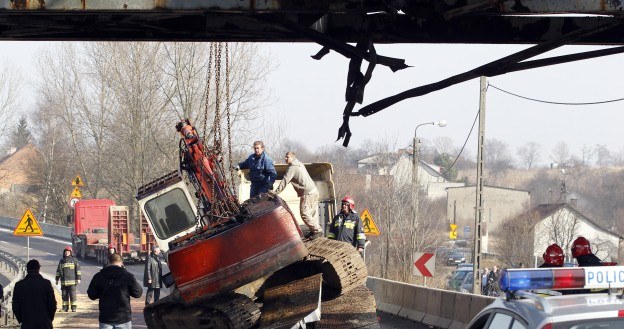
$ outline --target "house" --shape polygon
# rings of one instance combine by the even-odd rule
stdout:
[[[392,176],[395,184],[402,186],[412,184],[413,166],[413,161],[412,152],[402,149],[395,153],[386,153],[373,155],[357,161],[358,173],[364,175],[385,175]],[[420,160],[417,173],[418,181],[418,185],[426,197],[433,198],[443,197],[446,193],[446,188],[451,187],[464,186],[464,183],[456,183],[448,182],[444,177],[439,166],[433,165]]]
[[[567,203],[559,203],[555,204],[547,204],[539,205],[530,210],[523,217],[535,222],[534,231],[534,247],[533,254],[540,258],[547,247],[551,244],[556,243],[561,246],[568,260],[572,259],[571,251],[571,246],[573,242],[578,236],[582,236],[589,240],[594,254],[603,261],[619,262],[619,251],[624,240],[623,236],[606,229],[580,212],[571,205]]]
[[[37,176],[37,168],[42,158],[41,154],[34,144],[30,143],[20,148],[11,148],[6,156],[0,159],[0,194],[13,193],[26,193],[30,192],[38,185]]]

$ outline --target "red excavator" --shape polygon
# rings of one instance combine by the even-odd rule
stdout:
[[[195,129],[187,119],[176,124],[176,130],[181,134],[179,158],[180,164],[179,170],[168,174],[140,188],[137,196],[141,210],[149,222],[157,243],[164,252],[170,271],[163,280],[171,290],[170,295],[144,309],[144,314],[148,328],[283,328],[305,327],[305,323],[320,321],[321,300],[331,300],[364,284],[367,275],[364,263],[358,252],[349,244],[323,238],[304,241],[303,233],[285,202],[277,196],[269,193],[255,197],[240,204],[231,186],[227,181],[219,148],[206,148]],[[374,301],[369,302],[374,314]]]

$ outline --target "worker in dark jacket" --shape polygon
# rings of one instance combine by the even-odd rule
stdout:
[[[88,297],[92,300],[99,299],[99,316],[100,328],[110,328],[129,329],[132,327],[130,297],[139,298],[142,296],[142,288],[133,275],[124,268],[122,259],[119,254],[110,254],[108,258],[110,264],[94,275],[90,283],[87,291]]]
[[[109,243],[107,250],[107,256],[103,261],[103,268],[109,265],[109,259],[110,255],[117,253],[117,250],[114,244],[113,243]]]
[[[254,152],[245,160],[233,168],[237,170],[242,169],[249,169],[249,175],[251,183],[250,196],[251,197],[268,192],[268,190],[273,190],[273,185],[277,176],[277,174],[274,166],[274,162],[269,155],[264,152],[264,145],[262,141],[256,141],[253,145]]]
[[[59,262],[56,274],[56,284],[58,285],[60,280],[62,296],[62,308],[64,312],[68,312],[70,304],[72,312],[76,312],[77,308],[76,291],[77,284],[80,284],[81,274],[79,263],[73,256],[73,252],[71,246],[64,247],[63,257]]]
[[[346,242],[352,244],[361,253],[363,253],[366,241],[366,237],[363,231],[363,225],[360,217],[355,211],[355,205],[354,201],[351,197],[347,196],[342,199],[341,206],[341,212],[335,216],[330,224],[329,231],[327,238]]]
[[[544,263],[538,267],[540,268],[549,268],[562,267],[564,262],[564,254],[562,249],[558,244],[553,244],[548,246],[546,250],[543,254]]]
[[[146,306],[153,302],[158,302],[160,294],[160,290],[162,286],[162,265],[159,258],[160,249],[157,245],[153,245],[151,254],[146,261],[144,275],[144,286],[148,288],[146,293],[145,304]]]
[[[50,281],[42,277],[39,273],[40,265],[37,260],[33,259],[26,264],[27,272],[26,277],[15,284],[12,300],[12,310],[22,329],[49,329],[53,328],[52,322],[55,315],[57,305],[52,285]]]

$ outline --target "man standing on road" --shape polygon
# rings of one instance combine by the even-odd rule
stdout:
[[[73,256],[71,246],[66,246],[63,252],[63,257],[59,262],[56,274],[56,284],[58,285],[60,279],[62,296],[62,309],[64,312],[68,312],[71,299],[71,308],[72,312],[76,312],[77,308],[76,291],[77,284],[80,284],[81,274],[79,263]]]
[[[323,232],[318,219],[318,203],[319,193],[314,182],[307,171],[304,165],[296,157],[294,152],[288,151],[285,156],[285,162],[289,165],[283,178],[276,190],[274,194],[278,194],[284,190],[288,184],[292,182],[293,187],[300,199],[300,214],[303,221],[310,231],[306,238],[313,239],[322,236]]]
[[[160,249],[157,245],[153,245],[151,254],[146,261],[144,275],[144,286],[148,288],[146,293],[145,304],[146,306],[153,302],[158,302],[160,294],[160,290],[162,286],[162,265],[159,258]]]
[[[92,300],[99,299],[99,329],[132,329],[130,297],[140,298],[142,294],[142,288],[133,275],[124,268],[122,259],[119,254],[110,254],[108,258],[109,265],[95,274],[90,283],[87,291],[88,297]]]
[[[234,167],[235,170],[245,169],[249,169],[249,175],[251,183],[250,198],[273,189],[273,185],[277,175],[276,171],[274,167],[274,162],[269,155],[264,152],[264,145],[262,141],[256,141],[253,145],[254,153],[249,156],[246,160]]]
[[[117,250],[114,244],[112,243],[111,242],[108,246],[107,252],[107,256],[103,261],[103,268],[109,265],[109,260],[110,255],[118,253],[117,252]]]
[[[366,237],[363,231],[363,225],[360,217],[355,211],[355,201],[349,196],[345,196],[341,202],[341,212],[335,216],[330,224],[329,231],[327,238],[346,242],[351,244],[357,248],[358,252],[363,253],[366,241]]]
[[[13,291],[12,304],[13,313],[23,329],[49,329],[53,328],[52,322],[55,315],[57,305],[52,285],[50,281],[42,277],[39,273],[40,265],[37,260],[33,259],[26,264],[27,274],[25,278],[16,283]]]

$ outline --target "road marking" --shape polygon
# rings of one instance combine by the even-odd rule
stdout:
[[[0,241],[0,243],[10,244],[8,243],[10,242],[4,241]]]

